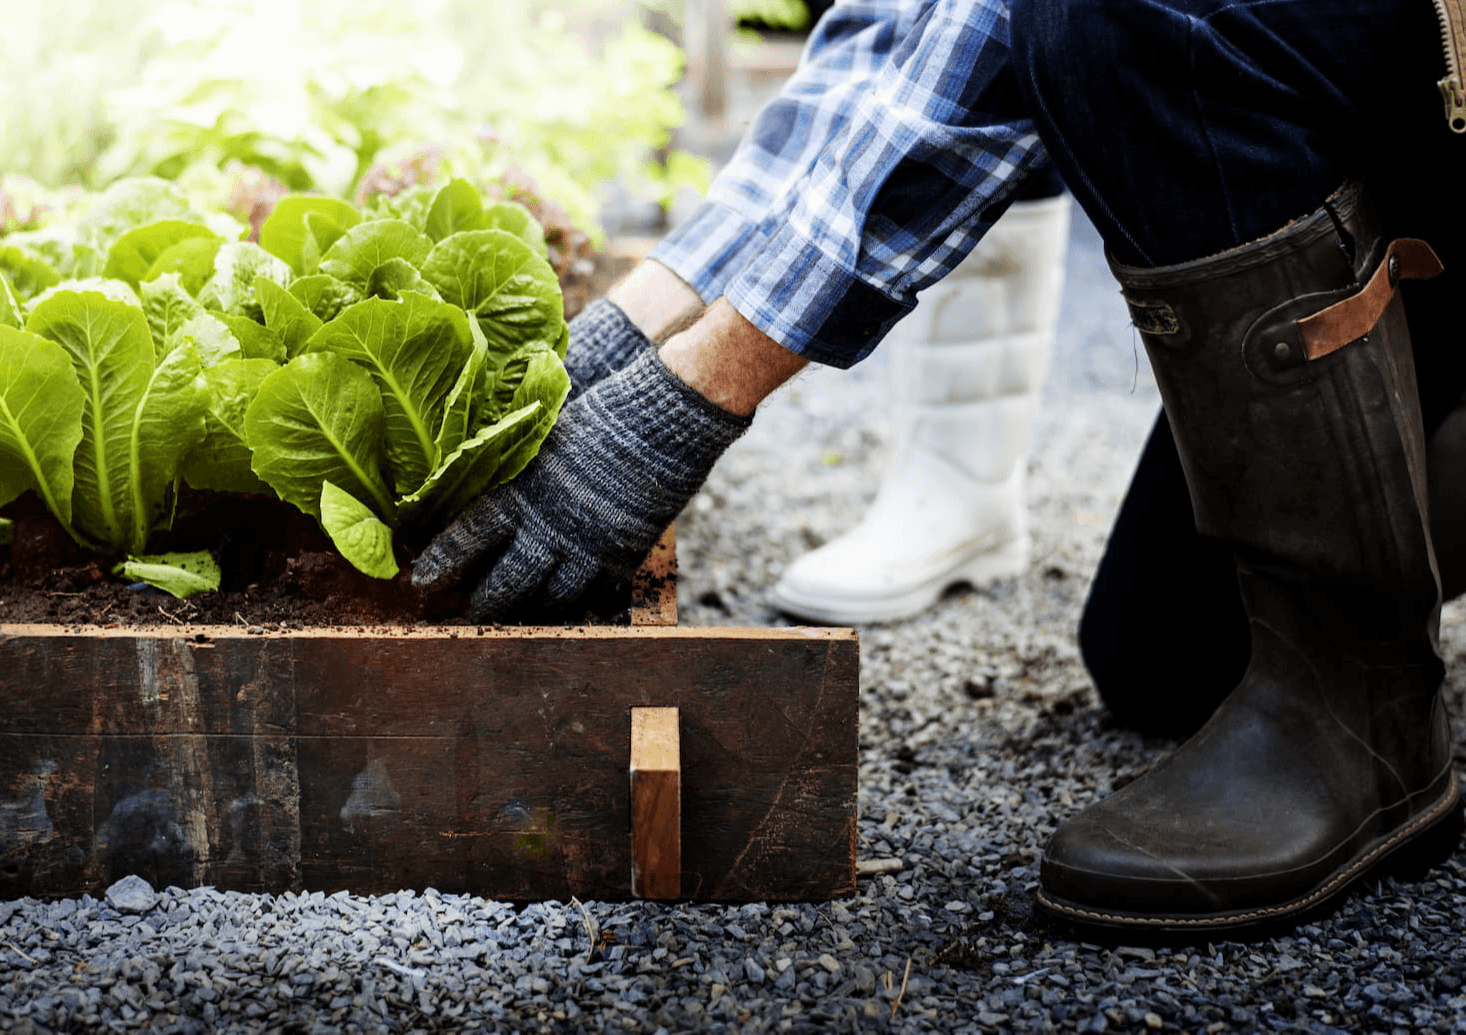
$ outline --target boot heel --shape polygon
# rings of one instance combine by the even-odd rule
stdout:
[[[1416,837],[1400,847],[1379,863],[1370,877],[1391,877],[1403,882],[1417,882],[1426,878],[1429,871],[1454,855],[1461,845],[1463,833],[1466,829],[1466,808],[1459,799],[1454,807],[1440,819]]]
[[[1028,568],[1031,544],[1026,534],[994,549],[978,555],[954,571],[941,590],[957,585],[965,584],[976,590],[980,590],[996,582],[1021,576]]]

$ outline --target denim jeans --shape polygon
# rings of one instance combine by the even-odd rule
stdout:
[[[1432,448],[1433,497],[1466,514],[1461,491],[1448,491],[1463,475],[1434,461],[1466,459],[1458,430],[1437,432],[1466,391],[1461,302],[1466,266],[1466,139],[1449,132],[1435,83],[1445,70],[1438,30],[1429,0],[1014,0],[1012,37],[1015,72],[1051,157],[1117,260],[1148,267],[1190,261],[1256,240],[1315,210],[1348,177],[1364,177],[1392,235],[1423,237],[1440,253],[1448,272],[1434,281],[1402,285],[1414,345],[1425,429]],[[1249,656],[1249,635],[1230,548],[1195,532],[1187,486],[1164,413],[1159,416],[1141,457],[1092,584],[1080,627],[1080,648],[1101,695],[1122,720],[1161,732],[1186,732],[1239,680]],[[1433,526],[1443,573],[1466,571],[1466,526],[1453,514],[1435,514]]]
[[[1348,176],[1366,174],[1380,161],[1411,159],[1399,150],[1402,131],[1424,125],[1439,144],[1449,135],[1435,87],[1445,62],[1429,0],[1013,0],[1011,20],[1012,54],[1020,90],[1063,177],[1118,261],[1149,267],[1184,262],[1254,240],[1315,209]]]

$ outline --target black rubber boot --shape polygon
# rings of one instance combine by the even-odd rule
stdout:
[[[1232,544],[1253,644],[1246,674],[1200,731],[1153,770],[1059,827],[1043,859],[1039,902],[1050,911],[1080,923],[1162,931],[1225,929],[1277,922],[1324,903],[1388,855],[1453,814],[1458,803],[1450,730],[1439,692],[1444,670],[1436,646],[1440,592],[1425,516],[1425,454],[1408,332],[1395,284],[1399,277],[1431,276],[1440,265],[1421,241],[1386,242],[1359,186],[1350,184],[1312,215],[1259,242],[1195,262],[1153,270],[1113,267],[1150,357],[1186,475],[1199,531]],[[1184,599],[1185,572],[1176,572],[1178,599]],[[1188,674],[1178,669],[1176,693],[1184,693]]]

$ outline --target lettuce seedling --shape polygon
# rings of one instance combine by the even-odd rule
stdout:
[[[172,489],[184,457],[203,435],[206,398],[199,381],[202,365],[197,348],[186,343],[158,358],[143,309],[91,292],[60,291],[41,302],[30,313],[25,331],[59,344],[68,357],[82,395],[80,414],[82,434],[74,455],[74,487],[69,525],[78,540],[108,552],[141,553],[151,532],[169,521]]]
[[[480,493],[515,476],[536,455],[570,388],[562,361],[568,337],[558,279],[546,259],[543,232],[523,208],[507,203],[484,204],[472,186],[457,180],[407,206],[361,212],[341,201],[301,195],[284,198],[261,228],[259,245],[241,240],[243,230],[192,210],[172,184],[144,179],[109,188],[70,236],[0,247],[0,505],[33,490],[79,543],[100,552],[131,557],[127,572],[174,592],[217,578],[212,566],[142,556],[153,533],[169,527],[178,484],[221,492],[272,493],[317,519],[350,563],[376,578],[395,576],[394,530],[444,522]]]
[[[227,327],[204,324],[210,318],[187,292],[183,278],[205,252],[211,257],[222,248],[227,225],[191,211],[177,189],[159,180],[124,181],[99,197],[73,232],[46,240],[44,248],[28,238],[7,247],[14,268],[26,274],[13,283],[0,272],[0,504],[31,489],[78,543],[103,554],[140,555],[154,531],[170,526],[177,483],[186,458],[204,437],[210,397],[204,367],[241,353]]]
[[[292,358],[262,381],[243,423],[255,473],[279,495],[318,519],[344,556],[362,571],[382,578],[395,574],[391,529],[405,525],[423,527],[450,517],[480,493],[515,476],[536,455],[570,389],[562,361],[568,337],[558,279],[546,258],[542,231],[522,207],[501,203],[485,206],[472,186],[457,179],[414,206],[380,207],[354,221],[340,210],[286,197],[261,229],[261,244],[302,274],[281,292],[264,277],[255,282],[265,325],[279,334]]]

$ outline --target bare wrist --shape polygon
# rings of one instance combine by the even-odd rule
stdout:
[[[725,411],[740,416],[750,415],[764,398],[806,366],[807,362],[761,332],[726,301],[720,300],[712,305],[698,322],[688,329],[671,337],[659,352],[663,363],[685,383]]]
[[[702,300],[694,290],[666,267],[652,260],[643,260],[607,293],[607,299],[619,307],[632,322],[653,342],[662,341],[691,324],[704,311]]]

